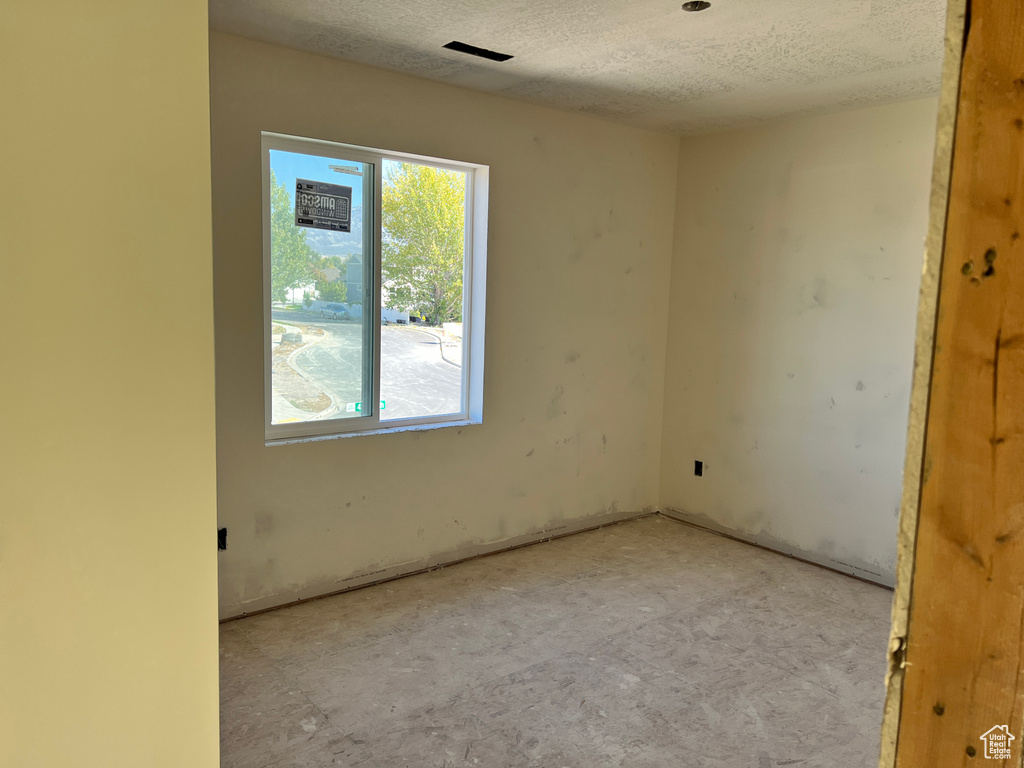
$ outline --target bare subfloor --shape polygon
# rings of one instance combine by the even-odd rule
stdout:
[[[858,768],[876,765],[891,592],[884,589],[654,516],[223,624],[221,631],[222,766],[262,768],[269,766],[391,766],[572,767]]]

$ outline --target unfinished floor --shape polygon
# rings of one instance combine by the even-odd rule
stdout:
[[[599,767],[856,768],[876,765],[891,591],[653,515],[646,518],[462,563],[454,566],[224,624],[221,630],[221,766],[252,768],[276,766],[374,766]]]

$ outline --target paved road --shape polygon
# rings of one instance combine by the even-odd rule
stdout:
[[[387,403],[381,418],[388,419],[431,416],[459,412],[461,405],[461,368],[442,359],[439,340],[431,334],[408,326],[390,325],[381,327],[381,397]],[[273,320],[322,328],[328,334],[323,341],[304,350],[295,357],[294,362],[304,375],[337,401],[344,412],[345,404],[361,401],[362,327],[360,323],[329,320],[311,313],[283,310],[273,310]]]

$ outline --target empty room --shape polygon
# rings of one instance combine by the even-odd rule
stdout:
[[[4,160],[12,178],[61,188],[28,196],[7,186],[0,243],[16,321],[4,381],[5,512],[0,515],[0,690],[0,766],[444,767],[944,768],[983,761],[1016,766],[1024,735],[1018,530],[1024,527],[1019,403],[1024,367],[1024,270],[1019,269],[1024,188],[1024,17],[1010,0],[924,0],[494,3],[243,0],[59,3],[59,13],[19,0],[0,12],[14,130]]]
[[[212,3],[211,68],[215,333],[217,351],[218,519],[228,546],[220,555],[221,639],[223,765],[669,765],[687,755],[692,765],[869,764],[876,760],[912,362],[915,314],[928,206],[945,9],[942,2],[894,4],[886,10],[796,3],[760,8],[724,0],[699,13],[662,3],[502,7],[406,6],[394,14],[372,6]],[[292,193],[299,178],[352,190],[350,232],[295,225]],[[288,236],[308,245],[315,274],[288,274]],[[407,242],[454,242],[454,256],[417,254],[405,265]],[[513,57],[503,62],[444,48],[452,39]],[[344,590],[348,593],[254,616],[261,611]],[[378,279],[386,291],[377,303],[360,288]],[[381,275],[369,269],[378,235]],[[447,182],[424,178],[439,162]],[[456,291],[455,302],[439,308],[436,296]]]

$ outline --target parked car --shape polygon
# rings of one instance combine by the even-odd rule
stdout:
[[[346,319],[350,316],[347,310],[342,304],[336,303],[329,303],[320,308],[320,313],[322,317],[329,317],[333,319]]]

